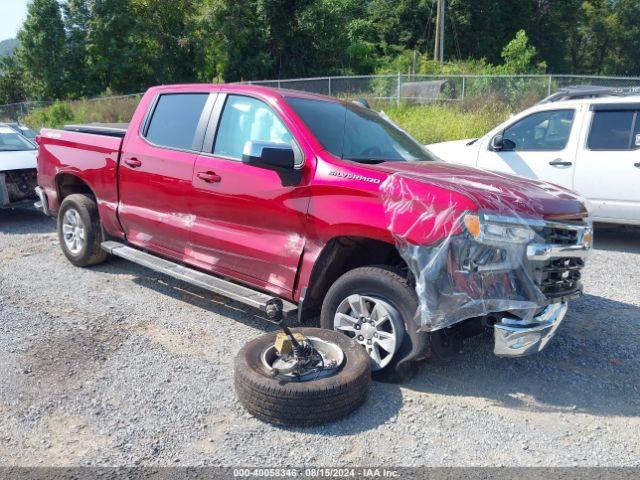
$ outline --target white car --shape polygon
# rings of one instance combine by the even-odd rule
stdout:
[[[571,99],[571,95],[564,95],[562,100],[555,101],[552,97],[514,116],[479,139],[454,141],[427,145],[427,149],[438,159],[547,181],[576,191],[589,201],[592,219],[598,222],[640,225],[640,96],[616,96],[609,94],[600,97]]]
[[[34,144],[9,126],[0,124],[0,208],[17,206],[21,204],[33,203],[37,198],[35,191],[37,183],[37,149]]]

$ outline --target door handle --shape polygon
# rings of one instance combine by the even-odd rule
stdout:
[[[635,167],[640,168],[640,162],[638,162],[634,164]]]
[[[205,171],[207,172],[198,172],[196,176],[207,183],[216,183],[221,181],[221,177],[214,172],[210,171]]]
[[[138,168],[142,166],[142,162],[136,158],[126,158],[124,161],[125,164],[132,168]]]
[[[568,161],[564,161],[560,159],[556,159],[550,162],[549,161],[549,165],[554,166],[571,166],[572,164],[572,162]]]

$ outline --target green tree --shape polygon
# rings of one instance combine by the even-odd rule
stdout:
[[[64,69],[66,42],[63,22],[59,5],[56,0],[34,0],[28,5],[27,18],[21,30],[18,34],[20,45],[17,50],[17,58],[25,72],[27,90],[32,97],[44,99],[55,98],[63,98],[68,92],[65,81]]]
[[[199,1],[193,0],[132,0],[133,13],[137,18],[144,19],[139,26],[138,36],[142,37],[147,51],[147,57],[157,83],[164,83],[192,81],[195,77],[196,62],[198,54],[198,43],[196,39],[197,17]]]
[[[604,73],[609,73],[623,75],[640,75],[640,24],[638,20],[640,17],[640,3],[636,0],[618,0],[613,3],[612,13],[607,20],[608,29],[611,34],[610,46],[611,46],[610,54],[604,63]]]
[[[569,30],[568,41],[570,63],[569,72],[583,74],[602,72],[606,60],[610,55],[610,46],[615,23],[611,14],[611,4],[609,0],[588,0],[581,3],[575,27]]]
[[[87,38],[87,50],[89,65],[89,73],[95,81],[94,93],[99,93],[109,89],[115,92],[126,93],[131,93],[143,90],[155,82],[152,66],[149,61],[148,51],[145,45],[145,38],[140,35],[144,19],[135,16],[130,0],[94,0]]]
[[[546,63],[542,62],[538,63],[536,61],[538,54],[536,48],[530,44],[529,40],[524,30],[519,30],[516,35],[503,49],[501,55],[504,61],[503,69],[503,73],[514,74],[543,73],[546,69]]]
[[[27,100],[27,94],[24,81],[24,72],[15,57],[0,57],[0,104],[5,104],[21,102]]]
[[[275,77],[286,77],[328,75],[342,73],[351,65],[357,69],[358,61],[353,55],[353,50],[361,50],[367,46],[352,36],[349,26],[353,19],[364,14],[362,3],[355,0],[263,0],[261,5],[266,19],[268,50],[275,61]]]
[[[259,0],[205,0],[202,10],[201,22],[199,34],[204,53],[198,72],[198,79],[208,81],[215,79],[223,79],[227,81],[267,78],[272,74],[274,61],[267,51],[267,34],[264,17],[260,15],[258,8]]]
[[[540,57],[544,59],[553,73],[565,73],[570,72],[572,67],[571,50],[572,36],[580,20],[582,0],[535,0],[531,18],[528,24],[522,26],[527,32],[531,41],[537,48]]]
[[[394,49],[399,46],[405,49],[412,50],[416,49],[425,51],[433,50],[432,42],[434,29],[436,8],[434,0],[372,0],[367,6],[367,11],[369,23],[369,37],[380,49],[384,55],[391,53],[388,48]]]
[[[92,1],[88,0],[68,0],[62,5],[64,16],[64,21],[67,43],[67,50],[64,58],[66,67],[65,80],[71,96],[78,97],[91,93],[95,90],[95,86],[89,74],[89,61],[87,47],[87,38],[91,16]]]
[[[354,0],[207,0],[204,7],[200,32],[205,53],[202,66],[199,70],[199,78],[222,78],[228,82],[243,79],[280,78],[303,76],[336,74],[346,72],[368,73],[373,67],[371,45],[360,36],[361,31],[355,22],[365,16],[361,1]]]
[[[537,1],[531,0],[511,0],[507,1],[489,0],[447,0],[448,4],[445,31],[445,41],[447,46],[446,58],[455,58],[464,59],[468,58],[485,59],[492,64],[499,64],[502,59],[501,53],[503,48],[515,35],[521,28],[529,32]]]

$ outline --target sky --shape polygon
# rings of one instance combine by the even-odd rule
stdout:
[[[0,41],[10,38],[14,38],[26,17],[27,7],[28,0],[0,0]]]

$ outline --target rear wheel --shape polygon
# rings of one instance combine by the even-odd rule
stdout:
[[[396,272],[385,267],[362,267],[350,271],[341,276],[328,291],[323,304],[321,315],[321,327],[338,331],[352,338],[364,348],[370,359],[372,371],[390,373],[411,352],[411,340],[406,331],[406,325],[411,325],[418,306],[418,300],[414,290],[403,277]]]
[[[91,196],[83,194],[72,194],[65,198],[60,207],[57,220],[59,241],[63,252],[69,261],[76,266],[82,267],[97,264],[106,260],[108,254],[100,248],[101,234],[100,221],[96,202]]]

